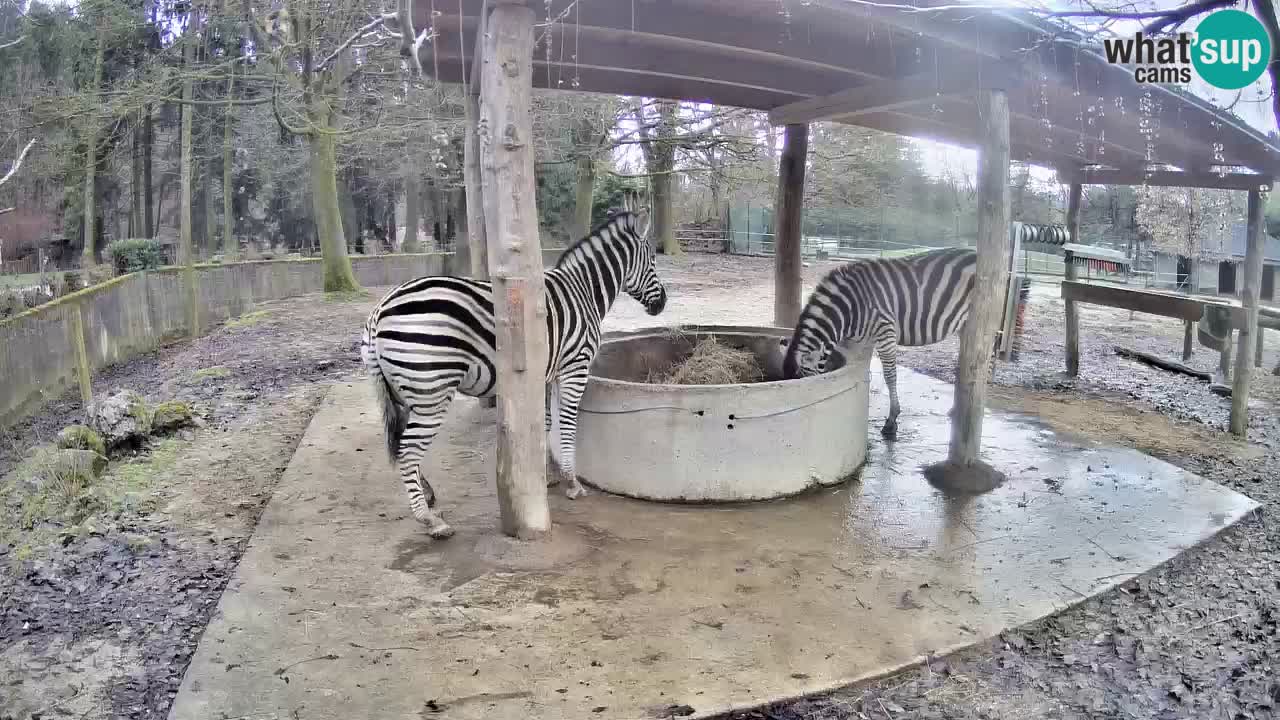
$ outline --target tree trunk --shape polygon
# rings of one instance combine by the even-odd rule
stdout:
[[[82,255],[82,266],[89,267],[96,264],[97,246],[97,237],[96,214],[97,210],[96,173],[98,163],[97,148],[98,142],[97,95],[101,88],[104,72],[106,41],[105,21],[100,18],[95,57],[90,101],[90,110],[87,114],[85,138],[86,154],[83,200],[84,244]]]
[[[324,291],[329,292],[351,292],[359,289],[348,257],[342,218],[340,213],[336,174],[336,144],[331,125],[326,122],[309,140],[311,166],[310,171],[313,208],[323,261],[324,273]]]
[[[155,238],[156,210],[154,203],[152,163],[152,153],[154,138],[152,112],[152,108],[149,103],[144,109],[145,115],[143,123],[144,130],[143,161],[143,197],[144,206],[143,229],[146,238]]]
[[[183,100],[180,139],[180,193],[179,222],[180,232],[179,255],[183,268],[182,272],[186,294],[186,304],[188,329],[192,338],[199,337],[198,295],[194,265],[192,202],[194,162],[192,156],[193,145],[192,134],[194,119],[193,106],[188,104],[194,97],[194,82],[189,75],[182,85],[182,96]],[[188,31],[190,37],[183,37],[183,56],[185,69],[189,70],[194,58],[195,39],[199,33],[200,15],[194,8],[190,11]]]
[[[418,172],[415,163],[409,163],[405,169],[403,181],[405,189],[405,233],[402,248],[403,253],[417,253],[421,251],[419,243],[420,189],[418,181]]]
[[[217,234],[216,215],[214,209],[214,191],[215,181],[221,181],[215,176],[212,158],[205,165],[204,181],[202,190],[203,224],[204,228],[203,233],[202,250],[205,257],[216,252],[216,242]]]
[[[233,216],[234,160],[234,112],[233,108],[234,88],[234,67],[228,73],[226,94],[227,98],[227,105],[223,118],[222,177],[223,204],[222,213],[223,218],[222,245],[223,253],[229,261],[235,259],[239,249],[235,236],[235,220]]]
[[[131,134],[131,171],[130,196],[129,237],[143,237],[144,227],[143,214],[142,160],[141,156],[143,141],[140,113],[135,119]]]
[[[594,142],[596,129],[589,117],[584,117],[571,129],[572,141],[576,152],[575,167],[575,194],[574,223],[571,229],[571,240],[576,240],[586,236],[591,230],[593,189],[595,180],[595,164]]]
[[[676,240],[674,232],[673,203],[671,187],[673,175],[669,172],[662,172],[651,176],[652,231],[654,244],[662,252],[669,255],[679,254],[681,250]]]

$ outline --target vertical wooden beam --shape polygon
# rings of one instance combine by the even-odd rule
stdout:
[[[1183,362],[1190,360],[1193,354],[1193,339],[1195,327],[1194,321],[1188,320],[1184,320],[1184,333],[1182,355]]]
[[[1065,300],[1065,336],[1066,372],[1069,377],[1076,377],[1079,373],[1079,308],[1074,300]],[[1080,220],[1082,201],[1082,184],[1074,182],[1070,184],[1066,222],[1071,244],[1079,244],[1083,242],[1080,236]],[[1064,255],[1065,271],[1065,279],[1071,281],[1077,280],[1078,275],[1072,252],[1066,251]]]
[[[1009,230],[1009,198],[1008,173],[1010,160],[1008,99],[1004,90],[985,90],[980,92],[978,100],[980,139],[977,174],[977,265],[970,311],[961,333],[959,360],[957,370],[948,461],[955,465],[970,465],[978,461],[987,387],[987,370],[990,364],[995,329],[1004,295],[1001,282],[1007,267],[1006,252]]]
[[[1248,423],[1248,399],[1253,370],[1253,360],[1250,356],[1257,344],[1260,294],[1263,262],[1263,243],[1265,235],[1263,202],[1259,190],[1250,190],[1248,195],[1247,244],[1241,299],[1246,321],[1239,330],[1239,336],[1232,390],[1232,402],[1229,425],[1231,433],[1239,437],[1246,437]]]
[[[779,169],[774,231],[775,237],[775,325],[784,328],[794,327],[800,316],[802,287],[801,278],[802,261],[801,248],[803,200],[809,126],[805,124],[787,124],[784,133],[784,144]]]
[[[1264,337],[1265,329],[1258,325],[1257,332],[1257,336],[1254,360],[1254,367],[1262,367],[1264,350]]]
[[[87,410],[92,402],[91,368],[88,362],[82,308],[82,303],[78,302],[71,307],[70,312],[71,328],[70,326],[71,339],[75,357],[77,383],[80,389],[83,406]]]
[[[488,267],[493,284],[497,354],[495,366],[498,386],[497,451],[497,488],[503,533],[523,539],[535,538],[551,530],[545,478],[546,439],[544,430],[545,374],[548,360],[547,315],[536,205],[531,109],[534,12],[529,6],[498,2],[493,4],[483,39],[478,138],[486,236],[495,238],[488,254]]]
[[[485,233],[484,183],[480,177],[480,138],[479,134],[480,112],[480,86],[484,84],[479,75],[474,72],[465,98],[466,128],[462,149],[462,183],[466,185],[467,199],[467,245],[470,249],[471,267],[471,277],[481,281],[489,280],[489,264],[488,237]],[[481,9],[479,27],[476,32],[475,58],[471,60],[472,69],[484,64],[479,55],[484,48],[485,9]]]

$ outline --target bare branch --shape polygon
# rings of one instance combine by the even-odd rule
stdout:
[[[0,44],[0,51],[13,47],[21,43],[26,39],[26,35],[22,35],[17,38],[11,41]]]
[[[6,184],[18,171],[23,163],[28,152],[36,141],[33,137],[27,144],[18,156],[16,161],[10,169],[0,180],[0,186]]]
[[[344,52],[355,43],[366,37],[375,30],[383,26],[386,22],[397,20],[398,15],[394,13],[388,13],[380,16],[358,29],[344,42],[330,54],[318,63],[314,70],[316,73],[322,72]]]

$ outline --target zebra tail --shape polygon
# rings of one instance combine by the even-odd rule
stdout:
[[[407,424],[409,410],[396,399],[388,380],[382,371],[372,339],[370,328],[366,327],[361,344],[362,360],[374,384],[379,400],[384,427],[384,433],[388,454],[392,463],[396,462],[401,439]]]

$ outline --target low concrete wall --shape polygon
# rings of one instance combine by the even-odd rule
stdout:
[[[0,426],[11,424],[79,383],[85,395],[89,373],[150,351],[188,333],[185,295],[180,268],[129,274],[64,297],[0,323]],[[256,303],[323,291],[321,260],[315,259],[261,261],[197,266],[200,327],[205,328],[248,312]],[[352,257],[356,278],[363,287],[393,286],[421,276],[451,273],[453,255],[436,253]]]

